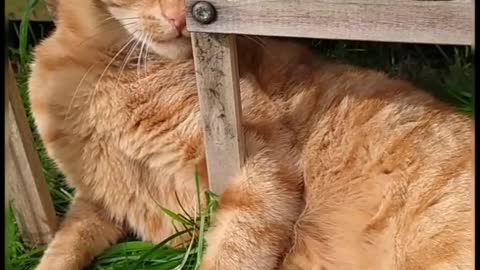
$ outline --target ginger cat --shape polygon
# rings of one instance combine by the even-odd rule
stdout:
[[[303,47],[271,39],[254,42],[248,39],[239,39],[243,116],[248,158],[242,173],[233,180],[221,198],[214,225],[207,235],[207,248],[202,265],[203,270],[254,269],[342,269],[402,270],[473,269],[473,200],[473,121],[404,81],[391,79],[380,73],[320,60]],[[204,190],[208,184],[189,33],[185,30],[184,0],[86,0],[78,1],[58,0],[56,32],[37,47],[29,85],[32,108],[38,130],[49,153],[76,191],[75,198],[67,215],[36,270],[69,270],[82,269],[104,250],[130,232],[146,241],[159,242],[174,232],[169,219],[161,213],[159,206],[181,212],[175,194],[191,214],[196,210],[194,171],[198,167]]]

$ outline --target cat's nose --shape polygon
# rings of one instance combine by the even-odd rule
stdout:
[[[180,34],[185,27],[186,25],[186,15],[184,10],[183,8],[181,9],[175,9],[165,10],[164,14],[166,18],[170,20],[171,22],[176,28]]]

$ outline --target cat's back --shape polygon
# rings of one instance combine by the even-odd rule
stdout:
[[[445,103],[435,98],[424,90],[417,88],[407,81],[390,78],[384,74],[365,69],[334,64],[330,75],[327,66],[317,77],[315,84],[319,85],[316,101],[318,106],[309,121],[310,128],[305,149],[312,159],[315,154],[327,154],[323,159],[334,163],[360,167],[373,162],[391,174],[393,170],[409,169],[417,159],[423,163],[421,167],[438,167],[436,163],[446,159],[455,159],[461,156],[464,159],[473,160],[473,122],[471,118]]]

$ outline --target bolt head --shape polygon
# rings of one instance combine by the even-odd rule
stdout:
[[[214,6],[210,3],[205,1],[199,1],[193,5],[192,12],[193,18],[198,22],[204,24],[208,24],[212,22],[216,19],[216,10]]]

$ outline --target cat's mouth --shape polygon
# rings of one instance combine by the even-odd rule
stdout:
[[[186,27],[181,30],[183,31],[178,32],[178,34],[177,38],[190,38],[190,33],[186,28]]]
[[[139,31],[131,30],[130,31],[136,38],[141,39],[147,37],[151,40],[155,42],[162,43],[173,41],[181,39],[190,38],[190,33],[185,27],[178,29],[173,28],[160,30],[154,25],[148,25],[139,29]]]
[[[190,34],[181,32],[182,33],[177,33],[176,35],[172,35],[172,36],[168,38],[164,38],[152,37],[151,40],[153,43],[162,44],[179,41],[181,40],[190,39]]]

